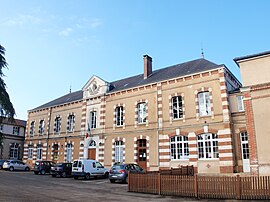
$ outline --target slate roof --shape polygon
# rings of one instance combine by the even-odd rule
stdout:
[[[18,126],[26,127],[26,121],[24,120],[16,119],[12,119],[14,120],[7,118],[3,118],[2,121],[3,124],[13,125]]]
[[[249,59],[250,58],[257,57],[270,54],[270,51],[267,51],[263,52],[250,55],[243,56],[234,58],[233,60],[237,63],[237,61],[242,60]]]
[[[161,81],[193,74],[210,70],[215,69],[221,66],[209,61],[205,59],[199,59],[171,66],[153,71],[151,75],[146,79],[144,79],[144,74],[142,74],[112,82],[110,82],[114,88],[111,89],[108,93],[114,92],[131,88],[148,84],[155,83]],[[80,100],[83,98],[83,94],[82,90],[76,92],[70,93],[63,96],[45,104],[31,110],[29,111],[34,111],[40,109],[59,105]]]

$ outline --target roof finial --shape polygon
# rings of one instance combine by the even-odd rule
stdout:
[[[201,53],[203,60],[204,58],[204,51],[202,47],[201,50],[202,51]]]
[[[70,94],[71,92],[71,83],[70,85]]]

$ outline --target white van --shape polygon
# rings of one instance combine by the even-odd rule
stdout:
[[[79,177],[83,177],[88,180],[91,177],[102,177],[107,178],[109,174],[109,170],[105,168],[104,167],[101,163],[95,160],[92,160],[81,159],[77,160],[74,160],[72,167],[72,174],[74,178],[74,179],[78,179]]]

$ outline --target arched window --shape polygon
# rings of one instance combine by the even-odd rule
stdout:
[[[39,125],[39,132],[38,130],[39,134],[39,135],[43,135],[44,131],[44,127],[45,125],[44,120],[40,120]]]
[[[69,132],[73,132],[74,128],[75,120],[75,116],[72,114],[68,116],[67,125],[67,131]]]
[[[189,157],[188,137],[184,136],[174,136],[170,138],[171,154],[171,159],[173,160],[188,159]]]
[[[206,159],[219,158],[218,147],[218,143],[217,134],[209,133],[204,133],[206,134],[199,135],[197,136],[198,148],[198,155],[199,159]]]
[[[60,131],[61,123],[61,119],[59,116],[55,118],[54,127],[54,131],[55,133],[59,133]]]
[[[115,111],[116,125],[119,126],[123,126],[123,106],[119,106],[117,107],[116,107]]]

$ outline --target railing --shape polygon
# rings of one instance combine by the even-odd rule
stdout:
[[[136,192],[156,194],[163,195],[171,195],[187,197],[205,198],[224,199],[270,199],[270,176],[250,176],[240,177],[239,175],[235,176],[198,176],[200,175],[190,176],[170,175],[154,172],[144,174],[140,174],[130,173],[129,178],[128,190],[132,192]]]

